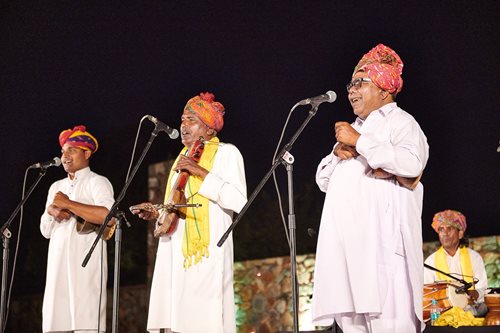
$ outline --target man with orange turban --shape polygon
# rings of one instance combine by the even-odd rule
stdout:
[[[61,132],[59,138],[62,165],[67,173],[67,177],[53,183],[49,190],[45,210],[41,218],[40,229],[43,236],[51,241],[49,243],[46,282],[42,309],[43,321],[43,332],[106,332],[106,298],[107,260],[106,243],[101,239],[86,267],[81,266],[84,257],[97,234],[93,232],[84,234],[78,232],[83,219],[89,225],[101,225],[114,202],[112,186],[108,179],[91,171],[89,165],[90,157],[98,150],[98,143],[95,137],[86,131],[86,127],[81,125]]]
[[[348,98],[357,117],[353,123],[337,122],[333,128],[337,142],[330,153],[319,164],[316,175],[316,181],[319,187],[326,195],[320,226],[317,249],[312,310],[313,323],[317,325],[330,325],[335,321],[345,333],[356,332],[414,332],[423,330],[422,320],[423,260],[422,255],[421,216],[423,197],[423,187],[419,180],[428,159],[428,146],[426,138],[420,127],[413,117],[398,106],[395,100],[403,85],[402,75],[403,63],[397,52],[380,43],[363,56],[355,68],[351,80],[347,85]]]
[[[484,296],[485,291],[488,287],[487,275],[483,260],[480,254],[468,247],[468,242],[464,240],[464,235],[467,228],[466,218],[461,212],[454,210],[445,210],[435,214],[432,223],[432,227],[438,235],[442,246],[425,260],[426,264],[446,273],[451,274],[468,282],[473,282],[474,278],[478,281],[468,292],[470,306],[464,309],[470,311],[476,316],[481,316],[485,314]],[[456,281],[447,276],[431,269],[424,268],[424,284],[431,284],[437,281]]]
[[[183,111],[180,129],[181,137],[184,147],[171,169],[166,190],[165,203],[169,204],[170,192],[176,190],[173,186],[179,176],[179,171],[186,171],[190,174],[184,191],[179,193],[185,196],[187,204],[200,204],[200,207],[188,207],[184,216],[180,215],[178,224],[174,232],[169,232],[169,228],[156,209],[144,210],[134,209],[134,213],[147,220],[157,219],[156,232],[160,237],[152,284],[147,327],[150,332],[171,332],[194,333],[203,332],[236,333],[233,281],[233,242],[230,236],[220,248],[215,244],[231,224],[233,212],[239,213],[246,203],[246,185],[243,159],[238,149],[232,144],[220,142],[217,135],[223,128],[224,106],[210,93],[202,93],[188,101]],[[197,147],[202,152],[199,162],[190,157],[190,152]]]

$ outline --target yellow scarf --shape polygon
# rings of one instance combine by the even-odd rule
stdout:
[[[473,272],[472,265],[469,253],[467,247],[463,246],[458,249],[460,257],[460,265],[463,277],[466,282],[473,282]],[[445,272],[449,274],[450,273],[448,264],[446,259],[447,255],[443,247],[441,246],[436,253],[435,258],[435,264],[436,268]],[[449,277],[436,271],[438,281],[451,280]]]
[[[184,232],[182,246],[182,250],[184,258],[184,268],[187,269],[193,264],[199,263],[203,257],[208,258],[209,254],[208,247],[210,242],[209,221],[209,199],[197,193],[203,181],[200,177],[194,176],[189,176],[185,189],[186,199],[186,203],[197,203],[202,205],[199,207],[188,207],[186,210],[186,215]],[[219,139],[216,136],[206,143],[202,155],[198,164],[202,167],[209,171],[212,169],[216,154],[218,150]],[[173,175],[177,173],[172,169],[170,173],[167,185],[167,192],[165,196],[165,201],[168,200],[170,190],[172,186],[171,182]],[[184,147],[180,155],[187,155],[187,147]],[[179,158],[178,156],[173,165],[176,165]]]

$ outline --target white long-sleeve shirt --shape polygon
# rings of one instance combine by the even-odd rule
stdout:
[[[361,134],[356,145],[356,150],[361,155],[344,161],[331,153],[320,162],[316,175],[316,181],[321,191],[326,192],[325,202],[321,219],[317,250],[313,299],[313,323],[320,325],[331,325],[335,314],[350,313],[377,315],[381,313],[386,303],[393,301],[385,299],[392,279],[397,255],[405,257],[409,277],[411,284],[407,299],[413,299],[413,304],[404,305],[414,309],[415,316],[422,320],[423,261],[422,250],[421,216],[423,197],[423,187],[420,183],[413,191],[401,186],[393,179],[375,179],[372,174],[372,169],[381,168],[392,174],[407,177],[417,177],[422,173],[428,159],[429,151],[426,137],[413,117],[401,109],[394,102],[372,112],[364,121],[359,118],[351,125]]]
[[[234,145],[220,142],[213,166],[200,187],[199,194],[209,199],[210,240],[209,249],[209,257],[185,270],[183,263],[182,245],[185,220],[180,219],[176,231],[170,236],[160,236],[152,284],[147,327],[149,332],[157,332],[164,327],[174,332],[191,333],[236,333],[236,327],[233,282],[233,241],[230,235],[220,248],[216,244],[232,222],[233,212],[239,213],[246,203],[246,183],[243,159],[239,151]],[[176,175],[171,180],[175,185]]]
[[[40,228],[42,235],[50,240],[49,244],[46,281],[43,303],[43,332],[85,330],[96,330],[98,326],[99,306],[100,301],[100,329],[103,333],[106,328],[106,299],[107,261],[106,242],[100,240],[85,268],[81,266],[97,235],[96,233],[82,234],[77,234],[75,217],[58,222],[48,214],[46,209],[41,217]],[[68,177],[55,182],[50,187],[47,198],[46,208],[53,202],[56,193],[60,191],[68,196],[71,200],[86,204],[106,207],[110,209],[114,202],[112,185],[106,178],[93,172],[87,167],[76,172],[73,181]]]

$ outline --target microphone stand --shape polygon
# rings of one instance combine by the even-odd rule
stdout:
[[[119,291],[120,260],[121,240],[121,235],[122,229],[119,220],[124,217],[124,213],[118,210],[118,206],[122,201],[133,179],[145,156],[157,135],[162,130],[156,125],[143,151],[121,191],[117,199],[109,211],[97,234],[96,238],[82,264],[82,268],[86,266],[108,223],[112,217],[117,217],[117,223],[115,241],[115,257],[114,272],[115,276],[114,280],[113,297],[113,307],[112,330],[113,333],[118,333],[118,313]],[[125,219],[124,219],[128,227],[130,227],[130,223]]]
[[[46,173],[48,166],[42,166],[39,174],[37,178],[15,209],[9,218],[3,225],[0,230],[2,239],[3,247],[3,261],[2,280],[1,284],[0,305],[0,332],[4,332],[5,327],[6,323],[6,309],[7,305],[6,300],[6,295],[8,272],[9,248],[10,239],[12,234],[9,229],[11,223],[38,184]]]
[[[435,271],[440,273],[453,279],[459,282],[464,286],[460,287],[457,287],[455,288],[456,290],[461,288],[466,287],[464,290],[465,291],[467,290],[475,284],[478,281],[470,283],[465,281],[465,280],[458,278],[452,275],[445,272],[434,267],[424,263],[424,267]]]
[[[297,286],[296,263],[296,223],[294,210],[293,191],[293,169],[292,165],[294,161],[294,157],[289,152],[292,148],[292,146],[317,111],[319,104],[313,104],[308,116],[289,141],[280,152],[269,170],[264,176],[249,198],[247,202],[233,222],[222,236],[216,246],[221,247],[231,232],[236,226],[268,180],[271,175],[280,163],[285,164],[287,172],[289,209],[288,224],[290,235],[290,251],[291,273],[292,295],[294,319],[294,333],[298,333],[298,293]]]

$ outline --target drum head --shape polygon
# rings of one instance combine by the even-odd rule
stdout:
[[[468,298],[466,293],[456,293],[456,286],[449,284],[448,287],[448,292],[447,292],[450,302],[453,306],[455,306],[459,307],[463,309],[468,305]]]

